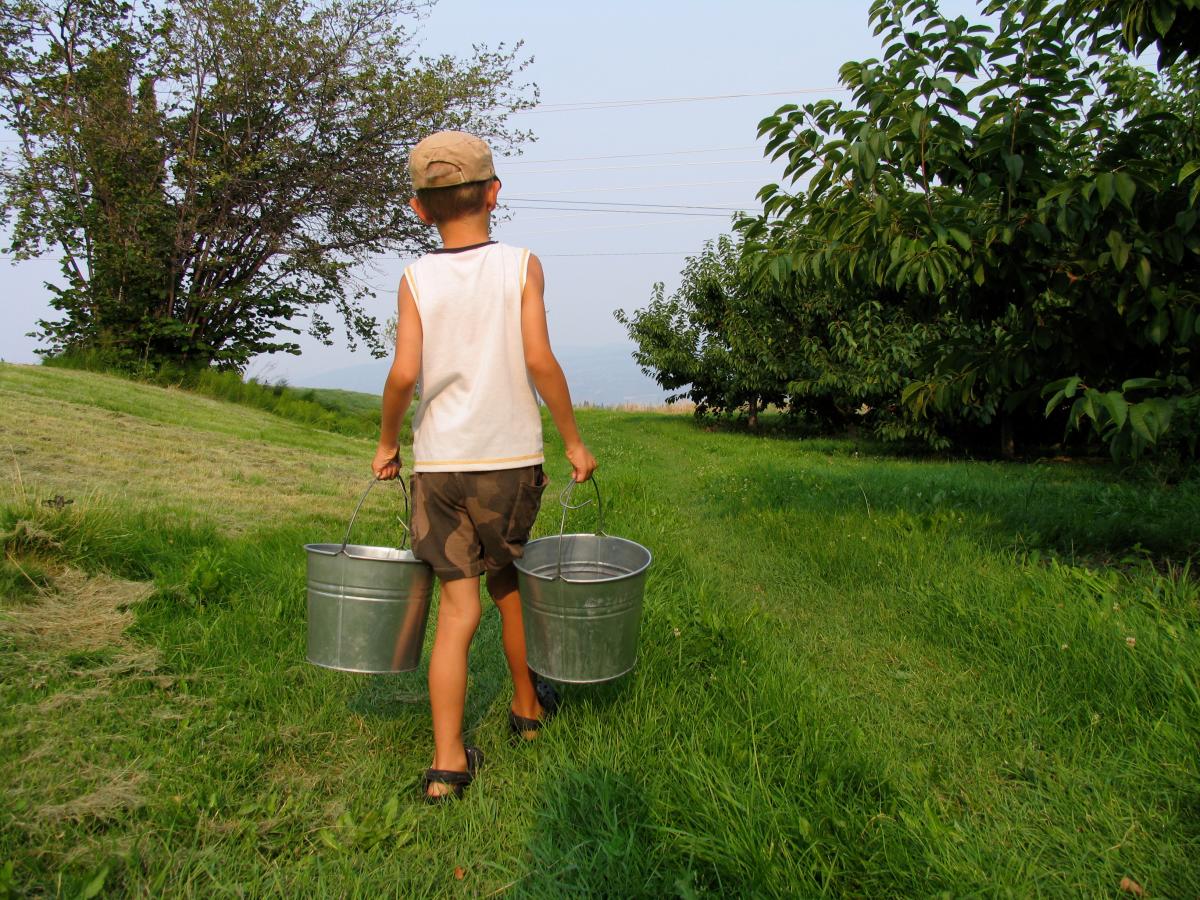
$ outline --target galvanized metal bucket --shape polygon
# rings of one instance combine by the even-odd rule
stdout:
[[[563,510],[559,535],[528,542],[522,558],[514,561],[518,572],[528,664],[535,672],[551,680],[570,683],[597,683],[616,679],[635,666],[646,575],[653,559],[648,549],[635,542],[603,533],[603,507],[598,486],[593,477],[598,513],[598,531],[593,534],[564,534],[568,511],[588,505],[592,500],[574,506],[569,502],[577,483],[570,481],[559,498]]]
[[[391,673],[412,671],[419,663],[425,634],[434,576],[429,565],[417,559],[410,549],[349,544],[351,531],[361,506],[378,480],[374,478],[357,504],[341,544],[306,544],[307,559],[308,661],[327,668],[357,673]],[[404,491],[405,514],[400,523],[406,535],[401,544],[408,543],[409,496],[402,479],[397,479]]]

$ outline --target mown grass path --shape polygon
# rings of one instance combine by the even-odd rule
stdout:
[[[582,429],[600,460],[608,530],[653,550],[637,672],[613,685],[569,688],[563,715],[534,747],[508,746],[497,615],[488,609],[473,651],[467,723],[489,762],[463,804],[434,810],[417,803],[415,781],[431,750],[423,674],[365,678],[318,670],[304,662],[304,542],[335,540],[367,475],[372,442],[311,431],[268,415],[92,374],[0,367],[0,419],[16,467],[1,525],[10,557],[0,634],[0,788],[11,801],[0,815],[0,862],[12,860],[14,889],[74,895],[91,883],[119,893],[189,895],[777,895],[1115,895],[1127,877],[1158,897],[1200,894],[1200,674],[1200,590],[1184,563],[1200,546],[1200,489],[1120,480],[1104,467],[934,462],[872,456],[846,442],[779,440],[701,430],[684,418],[593,410],[581,414]],[[89,643],[88,622],[31,629],[51,603],[121,596],[120,583],[64,575],[64,565],[153,583],[153,594]],[[384,500],[364,514],[362,542],[392,541],[394,509]],[[53,442],[61,422],[87,434],[86,450]],[[559,520],[551,489],[536,533],[550,534]],[[561,449],[548,440],[549,473],[562,484]],[[77,500],[61,510],[40,502],[58,493]],[[577,531],[596,525],[591,508],[576,513]]]

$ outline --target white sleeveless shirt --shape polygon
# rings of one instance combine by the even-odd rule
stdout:
[[[543,463],[542,426],[535,389],[526,369],[521,328],[521,302],[530,251],[494,242],[479,245],[432,252],[406,268],[403,274],[419,312],[423,333],[421,368],[418,386],[420,401],[414,417],[414,472],[481,471],[518,468]]]

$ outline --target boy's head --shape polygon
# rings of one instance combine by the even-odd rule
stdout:
[[[412,149],[409,163],[413,186],[416,192],[414,208],[422,218],[437,224],[490,210],[489,195],[493,185],[497,183],[491,152],[487,144],[477,136],[457,131],[442,131],[426,137]]]

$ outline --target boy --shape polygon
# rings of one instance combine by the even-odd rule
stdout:
[[[430,564],[441,583],[440,605],[428,675],[435,744],[433,763],[422,779],[428,803],[462,795],[483,758],[478,748],[463,746],[462,730],[469,646],[480,619],[480,574],[486,574],[488,590],[502,615],[503,644],[514,687],[509,727],[516,736],[530,740],[553,710],[553,696],[540,690],[527,664],[515,559],[521,556],[546,484],[537,391],[550,410],[577,482],[588,480],[598,464],[579,437],[565,378],[550,348],[544,307],[542,267],[532,253],[491,241],[489,225],[501,185],[495,174],[490,148],[478,137],[460,132],[440,132],[422,140],[409,155],[415,198],[409,204],[424,224],[437,226],[443,246],[405,269],[399,290],[396,355],[384,388],[380,442],[371,468],[380,479],[397,478],[401,463],[396,436],[417,384],[421,386],[420,404],[414,416],[413,547],[416,556]]]

